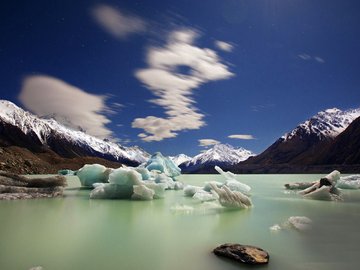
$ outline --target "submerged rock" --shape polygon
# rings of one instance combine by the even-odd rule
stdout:
[[[261,264],[267,264],[269,261],[269,256],[268,252],[260,248],[254,246],[235,244],[224,244],[215,248],[213,251],[215,255],[228,258],[238,262],[254,265]]]

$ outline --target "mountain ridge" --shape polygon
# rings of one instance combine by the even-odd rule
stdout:
[[[38,117],[33,114],[22,109],[10,101],[0,100],[0,142],[5,145],[7,144],[25,147],[38,152],[48,148],[63,157],[70,158],[88,156],[98,157],[113,161],[119,162],[130,165],[134,165],[139,164],[145,161],[149,155],[146,151],[138,147],[125,147],[112,142],[106,141],[96,138],[81,131],[73,130],[62,125],[53,119],[43,119]]]
[[[360,116],[360,109],[352,109],[344,111],[334,108],[318,112],[316,115],[301,123],[291,131],[285,134],[277,140],[264,151],[260,154],[245,161],[244,164],[261,164],[265,165],[278,164],[311,165],[313,155],[316,155],[318,151],[321,147],[325,147],[350,125],[350,123]]]
[[[255,155],[254,153],[241,147],[236,148],[228,144],[216,144],[211,148],[195,156],[191,159],[179,165],[183,172],[189,173],[191,172],[206,171],[208,167],[212,171],[214,171],[214,165],[220,166],[227,167],[238,163],[247,159],[251,156]]]

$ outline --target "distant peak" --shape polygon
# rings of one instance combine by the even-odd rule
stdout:
[[[339,134],[346,129],[349,124],[355,119],[360,116],[360,109],[351,109],[343,111],[337,108],[331,108],[319,112],[304,122],[298,125],[295,129],[290,132],[285,134],[280,138],[286,141],[291,139],[294,137],[301,137],[309,135],[314,134],[321,140],[325,138],[335,138]]]
[[[334,108],[327,109],[323,112],[330,114],[335,114],[341,112],[343,112],[339,109],[334,107]]]

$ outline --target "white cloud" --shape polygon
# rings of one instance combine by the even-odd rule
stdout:
[[[199,142],[199,146],[206,146],[215,145],[220,143],[221,142],[213,139],[202,139],[198,140]]]
[[[101,27],[116,38],[123,39],[130,35],[130,34],[144,32],[146,29],[146,25],[145,21],[138,17],[130,14],[126,14],[118,9],[104,4],[95,6],[92,10],[92,16]]]
[[[170,33],[167,44],[163,47],[153,47],[148,49],[146,60],[148,64],[148,68],[137,70],[134,75],[157,97],[149,101],[164,108],[166,116],[165,118],[150,116],[134,119],[131,127],[143,129],[146,133],[141,133],[142,140],[147,141],[160,141],[166,138],[172,138],[177,136],[179,131],[183,130],[198,129],[206,124],[203,120],[204,115],[198,112],[198,109],[194,106],[195,102],[192,96],[192,91],[207,82],[230,78],[234,74],[229,71],[227,66],[222,63],[215,51],[210,49],[197,47],[193,44],[198,34],[194,31],[185,29]],[[178,69],[184,66],[188,67],[191,70],[186,74],[181,74]]]
[[[308,54],[304,53],[300,54],[299,53],[298,57],[303,60],[306,61],[315,60],[317,62],[322,64],[325,63],[325,60],[322,58],[318,56],[312,56]]]
[[[110,121],[103,113],[110,110],[105,103],[105,97],[97,95],[90,94],[61,80],[49,76],[41,75],[36,76],[29,76],[24,80],[19,98],[25,107],[34,113],[41,116],[50,115],[63,124],[74,129],[86,130],[86,133],[101,138],[112,138],[113,134],[106,126]]]
[[[306,60],[311,60],[312,57],[309,55],[305,53],[301,54],[300,54],[297,56],[303,60],[308,61]]]
[[[313,58],[315,59],[315,60],[320,63],[325,63],[325,60],[322,58],[317,56]]]
[[[229,135],[228,138],[236,139],[251,140],[255,139],[252,135],[242,134],[236,134],[232,135]]]
[[[215,46],[220,49],[227,52],[231,52],[233,49],[234,48],[232,44],[222,41],[218,40],[215,41]]]

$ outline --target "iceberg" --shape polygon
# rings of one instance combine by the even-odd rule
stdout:
[[[90,199],[126,199],[147,200],[151,200],[155,198],[160,198],[164,197],[164,192],[167,185],[164,183],[156,183],[150,180],[143,180],[143,174],[139,173],[136,169],[128,167],[124,168],[120,168],[112,170],[108,177],[108,183],[93,183],[94,190],[90,194]]]
[[[80,180],[82,186],[87,187],[91,187],[95,183],[104,183],[108,182],[108,179],[109,175],[113,169],[106,168],[105,166],[98,164],[87,164],[82,167],[82,168],[78,170],[77,175]]]
[[[212,181],[210,182],[205,182],[205,184],[203,188],[203,190],[207,192],[211,192],[211,188],[212,190],[210,183],[213,184],[214,184],[219,188],[221,188],[224,184],[224,183],[216,181]]]
[[[212,192],[214,192],[218,195],[219,199],[219,203],[224,207],[229,208],[234,208],[243,209],[248,208],[252,206],[252,203],[249,197],[248,197],[239,191],[232,191],[225,185],[220,188],[219,188],[214,184],[209,183],[212,189]]]
[[[277,232],[281,230],[282,228],[279,224],[275,224],[269,228],[271,230],[269,231],[276,232]]]
[[[284,185],[286,189],[291,190],[302,190],[310,187],[316,183],[317,182],[297,182],[295,183],[288,183]]]
[[[153,190],[149,188],[144,185],[134,185],[133,188],[133,194],[131,197],[132,199],[141,200],[152,200],[154,196],[155,193],[154,190]]]
[[[181,170],[170,158],[166,157],[163,156],[160,152],[156,152],[156,153],[152,155],[148,161],[146,162],[145,167],[150,171],[154,171],[152,170],[158,171],[172,178],[176,178],[175,177],[180,175],[181,174]]]
[[[321,183],[321,185],[327,185],[336,186],[336,183],[339,181],[340,177],[340,172],[336,170],[334,170],[334,171],[327,175],[323,178],[317,181],[307,182],[302,182],[288,183],[284,185],[286,189],[293,190],[304,190],[309,188],[312,187],[320,186],[320,181]]]
[[[182,190],[184,188],[184,184],[181,182],[177,181],[175,182],[174,183],[174,190]]]
[[[307,230],[311,227],[312,221],[312,220],[307,217],[303,216],[293,216],[288,219],[288,224],[295,229],[301,231]]]
[[[149,180],[151,177],[151,175],[148,169],[144,167],[142,167],[138,166],[140,167],[136,167],[133,169],[137,172],[141,174],[142,178],[142,180]]]
[[[219,198],[217,194],[215,193],[210,193],[203,190],[198,190],[193,196],[193,198],[201,202],[205,202],[217,200]]]
[[[351,176],[342,177],[338,180],[336,186],[337,188],[346,189],[360,189],[360,175],[349,175]]]
[[[192,197],[196,194],[195,193],[201,190],[203,190],[203,188],[201,187],[189,185],[186,185],[183,190],[184,194],[184,196],[188,197]]]
[[[340,172],[335,170],[329,174],[314,183],[314,184],[307,188],[299,192],[299,194],[306,198],[321,200],[341,200],[341,194],[339,190],[335,187],[337,183],[337,182],[340,178]]]
[[[166,185],[161,183],[157,183],[159,184],[152,182],[145,182],[144,185],[148,188],[153,190],[154,191],[154,195],[153,198],[156,199],[163,198],[165,194]]]
[[[282,225],[276,224],[274,225],[269,228],[272,232],[277,232],[283,229],[294,229],[300,231],[304,231],[310,229],[312,224],[312,220],[309,218],[305,216],[290,216],[287,221],[281,224]]]
[[[248,195],[251,189],[251,187],[243,183],[242,183],[235,179],[236,175],[229,171],[225,172],[219,167],[217,166],[215,166],[215,170],[218,172],[228,180],[225,183],[225,184],[230,190],[234,191],[238,191],[240,192]]]

